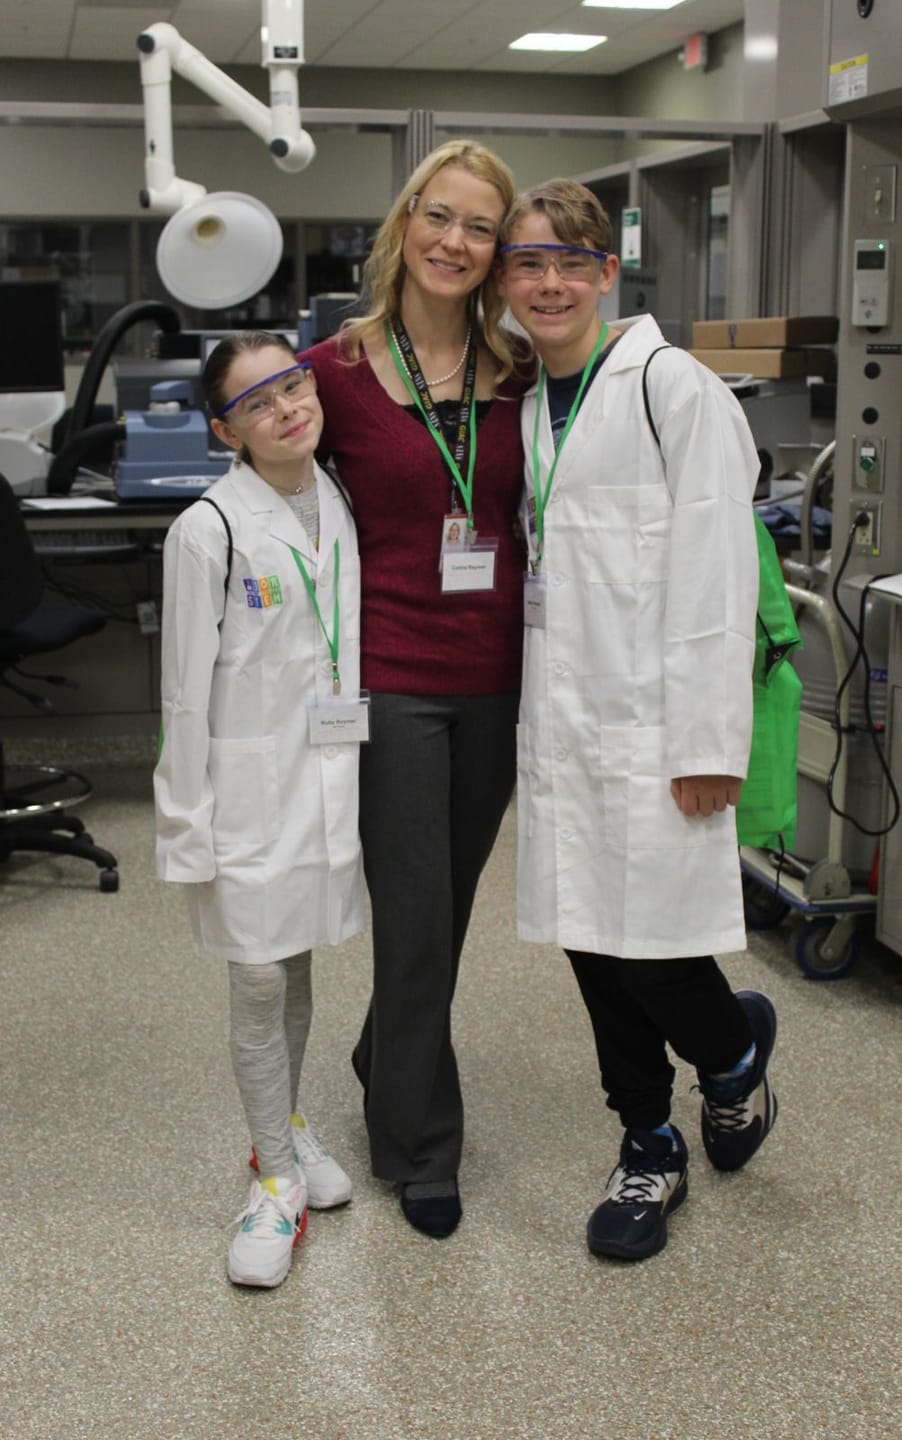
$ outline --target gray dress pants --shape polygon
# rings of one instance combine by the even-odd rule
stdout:
[[[373,995],[352,1063],[364,1089],[373,1174],[385,1180],[447,1180],[457,1174],[462,1147],[463,1106],[451,1032],[451,1009],[461,953],[480,875],[490,853],[515,782],[517,693],[464,697],[373,694],[370,743],[361,748],[360,820],[365,870],[372,905],[374,965]]]

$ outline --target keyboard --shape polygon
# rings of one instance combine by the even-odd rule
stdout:
[[[133,557],[143,550],[152,551],[161,547],[166,532],[144,531],[139,534],[128,530],[91,530],[87,529],[69,530],[61,529],[33,532],[31,537],[35,553],[42,558],[114,559],[118,556]]]

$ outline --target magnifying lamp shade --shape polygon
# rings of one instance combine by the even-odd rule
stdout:
[[[238,304],[257,294],[273,275],[283,252],[281,227],[269,209],[252,196],[235,192],[213,192],[183,207],[172,216],[161,234],[157,249],[157,268],[165,287],[178,301],[203,309],[216,309]]]

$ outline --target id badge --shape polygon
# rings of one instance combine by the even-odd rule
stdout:
[[[443,552],[441,558],[441,593],[455,593],[489,591],[495,590],[495,572],[498,542],[495,538],[476,542],[462,551],[448,550]]]
[[[545,629],[546,625],[546,576],[527,573],[524,579],[524,624],[529,627]]]
[[[471,541],[466,513],[461,512],[445,514],[442,524],[442,534],[440,550],[440,557],[444,557],[445,553],[460,553],[466,549]]]
[[[365,743],[369,741],[370,692],[362,690],[358,696],[315,697],[308,707],[310,722],[310,742],[315,745],[329,745],[355,743]]]

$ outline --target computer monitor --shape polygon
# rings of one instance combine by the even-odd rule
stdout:
[[[0,393],[15,394],[59,392],[65,389],[62,313],[60,285],[52,281],[7,281],[0,283]]]

